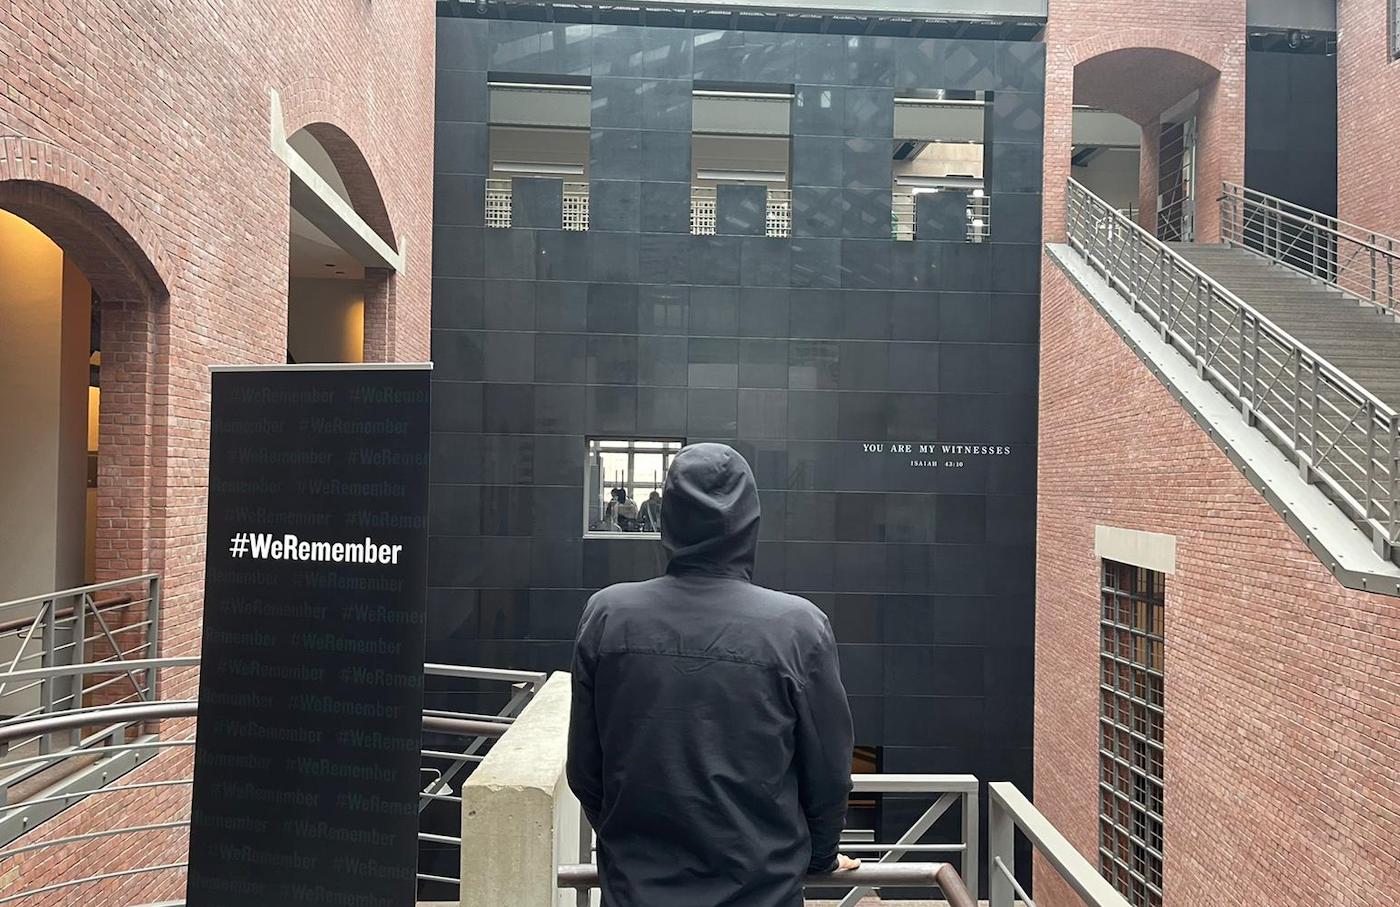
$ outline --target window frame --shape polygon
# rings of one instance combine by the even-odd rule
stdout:
[[[1098,857],[1100,873],[1135,907],[1159,907],[1163,902],[1165,763],[1164,745],[1166,573],[1104,557],[1100,564],[1099,624],[1100,628],[1099,682]]]
[[[685,439],[673,436],[659,437],[628,437],[610,434],[606,435],[590,435],[584,438],[582,538],[587,539],[629,539],[660,540],[660,531],[618,531],[593,529],[591,525],[591,507],[594,503],[592,493],[592,473],[595,455],[603,451],[595,451],[594,445],[607,442],[628,444],[625,452],[628,457],[627,477],[623,487],[633,494],[637,484],[635,472],[635,458],[638,453],[657,453],[663,456],[663,474],[674,458],[687,443]],[[660,448],[640,449],[635,447],[638,442],[664,445]],[[598,488],[612,487],[614,483],[601,481]],[[657,482],[655,490],[660,491],[662,482]],[[642,502],[638,501],[639,509]]]

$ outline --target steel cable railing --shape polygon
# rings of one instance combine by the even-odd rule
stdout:
[[[1395,561],[1400,530],[1400,422],[1396,412],[1316,353],[1074,180],[1068,181],[1067,228],[1069,242],[1130,304],[1258,429],[1295,462],[1308,481],[1318,485],[1370,538],[1379,554]]]
[[[154,815],[122,825],[118,817],[111,827],[82,827],[77,833],[45,838],[37,827],[17,841],[0,843],[0,864],[11,870],[9,887],[0,892],[0,906],[60,891],[83,892],[90,886],[153,873],[185,871],[186,862],[155,861],[140,866],[143,850],[134,843],[135,836],[183,830],[189,824],[187,791],[180,816]],[[426,741],[421,753],[426,781],[420,793],[419,813],[435,803],[454,803],[460,810],[460,778],[466,767],[482,760],[481,749],[504,734],[546,679],[542,673],[429,663],[424,666],[424,676],[450,686],[467,683],[502,684],[510,690],[506,706],[497,715],[426,710],[421,718]],[[12,759],[8,769],[35,770],[60,764],[87,751],[81,748],[127,727],[194,718],[199,706],[193,699],[113,703],[30,714],[0,721],[0,752],[11,743],[101,727],[78,746]],[[169,788],[189,788],[188,763],[176,763],[178,776],[122,783],[120,772],[105,785],[89,790],[59,790],[0,804],[0,820],[37,811],[41,819],[71,807],[87,797],[112,797],[137,791],[137,796],[153,795]],[[10,865],[14,858],[27,857],[52,865],[88,866],[92,863],[76,858],[55,863],[45,859],[50,853],[114,838],[124,839],[119,853],[112,852],[117,863],[100,873],[55,879],[50,872],[26,885],[25,860]],[[180,723],[174,729],[177,735],[106,743],[93,752],[107,758],[125,754],[145,758],[148,766],[158,752],[190,750],[195,742],[192,723]],[[175,657],[129,662],[133,670],[155,672],[197,666],[197,658]],[[46,676],[60,672],[80,683],[82,677],[111,667],[88,663],[45,669]],[[460,848],[460,836],[420,831],[419,842]],[[459,879],[420,871],[418,881],[457,887]],[[98,809],[91,814],[99,821],[121,816],[122,810]],[[461,746],[431,742],[431,734],[461,740]],[[1,681],[21,672],[0,673]]]
[[[1254,250],[1300,273],[1324,280],[1332,286],[1400,315],[1400,240],[1227,181],[1220,200],[1222,239]]]

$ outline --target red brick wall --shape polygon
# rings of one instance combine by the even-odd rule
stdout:
[[[1053,3],[1045,38],[1047,49],[1044,234],[1048,241],[1064,241],[1064,185],[1070,170],[1074,69],[1077,64],[1105,53],[1132,48],[1161,48],[1202,60],[1220,72],[1218,84],[1202,89],[1198,115],[1199,131],[1197,234],[1200,241],[1215,241],[1219,228],[1217,197],[1222,180],[1243,180],[1245,91],[1245,0],[1184,0],[1171,4],[1169,10],[1136,0],[1059,0]],[[1125,69],[1124,84],[1140,83],[1151,75]]]
[[[250,0],[241,3],[153,4],[140,0],[20,0],[0,7],[0,203],[50,232],[86,272],[104,302],[98,570],[105,577],[155,570],[165,575],[164,655],[192,654],[198,647],[203,566],[209,364],[285,362],[289,176],[269,144],[270,89],[280,93],[288,133],[310,125],[332,155],[367,222],[408,252],[403,274],[372,276],[366,342],[368,358],[414,361],[428,358],[434,86],[434,5],[424,0]],[[9,861],[0,890],[25,889],[63,878],[183,858],[183,836],[149,832],[137,838],[31,854]],[[161,797],[124,795],[91,798],[37,832],[46,836],[171,820],[187,808],[187,787]],[[24,904],[142,903],[179,895],[183,885],[169,873],[134,877],[102,889],[70,889]],[[172,699],[193,696],[195,673],[174,673],[166,690]],[[189,772],[188,762],[164,760],[143,772],[171,776]]]
[[[1400,62],[1393,62],[1388,52],[1388,26],[1386,12],[1388,0],[1338,0],[1338,201],[1340,218],[1394,237],[1400,237],[1400,206],[1395,202],[1400,193]]]
[[[1400,691],[1394,668],[1400,661],[1400,599],[1352,592],[1334,582],[1328,572],[1048,258],[1044,263],[1039,508],[1035,773],[1037,806],[1097,865],[1098,564],[1094,552],[1095,523],[1176,535],[1178,569],[1166,584],[1166,695],[1165,888],[1168,907],[1214,904],[1400,905],[1400,860],[1394,843],[1400,823]],[[1080,905],[1039,866],[1037,901],[1047,907]]]

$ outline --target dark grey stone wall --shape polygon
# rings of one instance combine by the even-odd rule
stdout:
[[[596,435],[673,437],[733,443],[756,469],[764,510],[757,582],[806,595],[832,616],[860,743],[881,746],[885,772],[969,772],[1030,787],[1043,46],[1036,43],[702,31],[441,18],[439,22],[433,323],[434,409],[429,655],[438,660],[541,669],[566,668],[577,618],[590,593],[611,583],[657,575],[665,566],[658,542],[582,538],[584,439]],[[894,95],[910,87],[990,90],[991,242],[891,239],[891,168]],[[581,75],[592,78],[591,230],[558,230],[558,186],[532,182],[517,202],[528,207],[510,230],[482,226],[488,123],[487,73]],[[722,236],[689,235],[691,80],[794,85],[792,238],[753,236],[753,201],[740,192],[721,195]],[[993,453],[919,455],[919,443],[988,445]],[[907,828],[911,805],[890,800],[881,822]]]

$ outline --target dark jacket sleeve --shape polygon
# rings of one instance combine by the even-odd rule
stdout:
[[[567,757],[567,778],[571,789],[578,798],[591,825],[596,829],[602,802],[602,755],[594,707],[594,671],[596,667],[596,636],[590,632],[590,617],[593,610],[591,602],[581,622],[572,662],[572,698]]]
[[[835,867],[841,831],[844,827],[851,784],[852,753],[854,744],[852,722],[845,690],[841,681],[835,641],[828,622],[823,619],[816,649],[809,659],[797,693],[796,760],[800,796],[811,838],[812,852],[809,872],[827,871]]]

